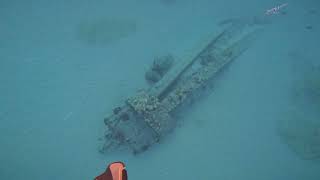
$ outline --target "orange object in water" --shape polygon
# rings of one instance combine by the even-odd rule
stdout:
[[[125,164],[121,162],[114,162],[109,165],[104,173],[96,177],[95,180],[128,180],[126,168],[125,170]]]

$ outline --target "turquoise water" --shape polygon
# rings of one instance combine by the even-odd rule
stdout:
[[[315,0],[300,1],[296,0],[279,1],[273,0],[201,0],[197,1],[185,0],[153,0],[117,1],[113,0],[69,1],[55,0],[31,1],[1,0],[0,5],[0,174],[0,179],[92,179],[103,171],[106,165],[112,161],[122,161],[126,163],[130,179],[143,180],[174,179],[197,180],[231,179],[246,180],[254,179],[265,180],[299,180],[303,179],[316,180],[320,179],[320,160],[303,158],[285,143],[277,131],[279,121],[291,118],[293,113],[312,114],[315,119],[320,119],[317,110],[313,110],[310,100],[296,100],[291,96],[295,89],[304,89],[299,80],[305,74],[315,67],[320,67],[319,42],[319,33],[320,3]],[[222,76],[211,94],[191,109],[183,119],[183,123],[166,140],[137,156],[126,153],[101,154],[98,152],[104,129],[103,118],[112,112],[113,108],[138,90],[148,86],[144,79],[144,74],[156,56],[168,53],[181,58],[187,49],[194,46],[223,21],[230,18],[259,16],[269,9],[287,2],[289,4],[278,14],[273,15],[272,21],[252,47],[234,62]]]

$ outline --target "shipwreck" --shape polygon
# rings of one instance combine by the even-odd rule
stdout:
[[[116,149],[122,147],[129,149],[135,154],[143,152],[164,138],[166,135],[174,130],[179,119],[174,116],[183,108],[187,107],[192,101],[196,101],[202,95],[205,88],[214,82],[215,76],[229,64],[247,50],[256,38],[264,25],[254,19],[249,20],[239,20],[231,21],[217,32],[214,33],[199,45],[183,57],[166,72],[150,78],[153,84],[150,88],[140,91],[134,96],[127,99],[122,106],[114,108],[111,116],[104,118],[104,123],[106,127],[101,152],[107,152],[112,149]],[[165,62],[171,64],[170,60]],[[145,76],[150,77],[150,73]]]

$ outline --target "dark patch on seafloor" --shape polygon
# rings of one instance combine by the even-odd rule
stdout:
[[[83,42],[90,45],[106,45],[115,42],[119,41],[119,40],[127,37],[136,32],[137,28],[137,24],[133,21],[128,19],[114,18],[98,18],[98,19],[82,22],[79,24],[76,30],[77,36],[78,39]]]

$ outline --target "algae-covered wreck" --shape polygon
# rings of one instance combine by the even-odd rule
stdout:
[[[120,107],[115,108],[112,115],[104,119],[106,127],[106,132],[104,138],[104,144],[100,152],[105,152],[111,149],[117,148],[120,146],[130,148],[135,154],[140,153],[146,150],[152,145],[158,142],[171,131],[176,127],[178,119],[173,116],[183,107],[187,106],[191,101],[198,97],[202,93],[202,89],[208,85],[217,74],[220,71],[233,60],[247,50],[261,28],[261,24],[253,20],[249,21],[236,21],[232,23],[219,32],[212,35],[185,56],[176,64],[151,87],[143,91],[138,92],[137,95],[127,99],[125,103]]]

